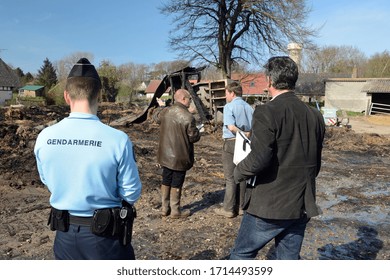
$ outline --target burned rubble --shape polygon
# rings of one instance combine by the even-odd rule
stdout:
[[[390,164],[390,136],[377,133],[356,133],[353,128],[327,127],[322,169],[318,178],[317,201],[324,214],[312,219],[307,230],[302,250],[302,259],[390,259],[389,231],[390,227],[390,175],[388,171]],[[150,119],[138,124],[127,123],[117,128],[126,132],[134,143],[143,189],[141,199],[137,203],[138,217],[134,224],[133,244],[137,258],[149,260],[198,259],[223,259],[227,257],[236,237],[241,218],[223,219],[213,214],[213,209],[223,201],[224,185],[221,156],[222,139],[220,127],[205,123],[205,131],[200,142],[195,144],[195,165],[188,173],[184,187],[183,206],[193,214],[186,220],[174,220],[160,217],[160,194],[161,172],[156,161],[159,127]],[[33,150],[36,137],[43,128],[59,121],[68,115],[69,109],[61,106],[1,107],[0,114],[0,171],[0,259],[53,259],[52,246],[54,235],[46,225],[49,211],[49,194],[45,186],[41,183],[37,172]],[[98,115],[103,122],[109,124],[124,116],[141,114],[143,107],[107,103],[100,106]],[[259,253],[258,259],[272,259],[274,245],[270,244]]]

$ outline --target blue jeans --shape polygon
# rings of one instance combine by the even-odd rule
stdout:
[[[309,219],[306,215],[299,219],[281,220],[259,218],[255,216],[245,213],[243,217],[239,231],[233,248],[231,251],[230,260],[237,260],[254,259],[257,255],[258,251],[264,247],[270,241],[275,238],[275,243],[276,259],[281,260],[298,260],[304,236],[305,229]]]

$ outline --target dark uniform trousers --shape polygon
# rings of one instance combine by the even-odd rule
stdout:
[[[134,250],[131,244],[125,246],[121,245],[117,238],[100,237],[92,233],[89,226],[86,226],[74,224],[70,224],[68,232],[57,231],[54,243],[54,255],[57,260],[135,260]]]

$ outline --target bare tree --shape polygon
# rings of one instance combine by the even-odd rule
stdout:
[[[358,49],[358,48],[350,46],[325,46],[323,47],[304,51],[304,62],[303,64],[305,72],[314,73],[330,73],[347,74],[351,75],[354,69],[354,68],[359,70],[362,76],[366,62],[366,58],[363,52]]]
[[[317,30],[305,26],[305,20],[310,10],[306,6],[304,0],[281,0],[275,1],[257,0],[171,0],[159,7],[162,13],[168,15],[175,15],[173,21],[175,28],[171,31],[170,42],[172,50],[177,51],[180,56],[192,61],[203,61],[211,64],[221,71],[224,77],[230,77],[233,64],[245,62],[257,64],[264,61],[264,55],[273,54],[285,50],[288,43],[293,42],[299,43],[304,47],[311,45],[311,39]]]
[[[118,67],[119,82],[120,88],[120,92],[125,92],[126,97],[130,103],[132,102],[134,93],[136,93],[138,89],[142,82],[147,80],[147,74],[149,71],[149,66],[142,64],[127,63]]]
[[[92,62],[94,57],[93,54],[86,52],[75,52],[63,58],[55,63],[55,67],[57,71],[58,75],[58,77],[60,81],[66,79],[69,73],[73,66],[79,59],[84,57],[88,59]]]
[[[151,79],[162,79],[167,75],[171,73],[182,69],[190,65],[189,61],[183,60],[175,60],[173,61],[163,61],[153,65],[152,69],[149,74]]]
[[[366,75],[367,77],[378,78],[389,78],[390,76],[390,55],[389,51],[385,50],[385,51],[381,53],[377,53],[370,57],[367,63],[367,68]]]

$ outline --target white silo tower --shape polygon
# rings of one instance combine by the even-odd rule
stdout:
[[[302,46],[300,44],[296,43],[289,43],[287,47],[289,53],[289,57],[294,60],[297,65],[298,65],[298,69],[300,69],[301,59]]]

